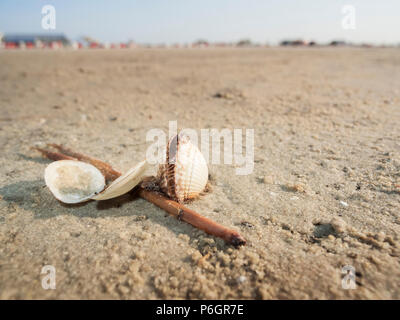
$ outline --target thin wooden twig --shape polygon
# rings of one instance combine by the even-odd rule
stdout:
[[[32,148],[42,153],[43,156],[49,159],[54,161],[63,160],[77,160],[76,158],[57,152],[53,152],[37,147]]]
[[[184,221],[201,230],[211,235],[222,238],[227,242],[235,246],[235,247],[246,244],[246,240],[237,232],[213,221],[214,220],[209,219],[175,201],[169,199],[155,191],[149,190],[140,186],[139,188],[138,195],[142,198],[152,203],[168,212],[179,220]],[[58,150],[60,152],[53,152],[40,148],[34,148],[41,152],[44,157],[53,160],[78,160],[89,163],[98,168],[106,178],[106,180],[112,181],[119,177],[121,173],[112,168],[109,164],[97,159],[89,157],[83,154],[75,152],[60,145],[52,144],[48,144]]]
[[[107,181],[112,181],[118,178],[118,177],[122,174],[117,171],[113,169],[111,165],[102,161],[77,152],[75,152],[61,145],[55,144],[48,144],[48,146],[50,146],[56,149],[62,154],[75,158],[77,160],[89,163],[91,164],[100,170],[105,177]]]
[[[141,188],[139,191],[139,196],[163,209],[180,220],[184,221],[199,229],[200,229],[211,235],[222,238],[227,242],[235,246],[245,245],[246,241],[239,233],[221,225],[180,204],[177,202],[166,198],[158,193]]]

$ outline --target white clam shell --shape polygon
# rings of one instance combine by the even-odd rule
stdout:
[[[140,163],[118,178],[105,188],[105,179],[103,175],[97,168],[90,164],[84,162],[72,160],[62,160],[51,163],[45,170],[45,181],[50,190],[57,199],[65,203],[80,203],[91,199],[98,200],[105,200],[117,197],[128,192],[141,182],[147,167],[146,160]]]
[[[171,139],[168,145],[167,152],[167,164],[160,165],[159,172],[160,186],[163,191],[168,194],[171,198],[181,202],[197,197],[205,189],[208,179],[208,169],[206,161],[199,149],[191,142],[188,136],[182,135],[178,135]]]
[[[46,184],[55,197],[62,202],[67,203],[79,203],[90,199],[95,195],[103,190],[105,186],[105,179],[101,172],[97,168],[90,164],[73,160],[61,160],[53,162],[46,167],[44,176]]]
[[[117,197],[128,192],[141,182],[148,165],[146,161],[142,161],[137,165],[126,172],[126,173],[115,180],[102,192],[95,196],[91,199],[98,200],[105,200]]]

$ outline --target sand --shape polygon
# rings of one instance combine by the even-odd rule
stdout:
[[[400,273],[400,58],[399,49],[315,48],[266,49],[122,50],[0,52],[0,299],[107,299],[373,299],[400,299]],[[114,200],[73,205],[65,205],[56,200],[45,185],[43,175],[47,162],[29,147],[50,142],[59,143],[104,160],[123,172],[143,159],[147,150],[146,133],[153,128],[168,130],[168,120],[177,120],[179,128],[251,128],[255,130],[255,162],[253,174],[243,176],[235,175],[235,165],[209,165],[212,191],[187,206],[220,223],[238,230],[249,242],[239,250],[178,220],[146,201],[127,195]],[[47,264],[56,268],[56,290],[43,290],[41,269]],[[356,269],[356,290],[342,289],[342,268],[347,264]]]

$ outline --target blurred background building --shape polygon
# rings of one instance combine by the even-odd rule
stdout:
[[[56,49],[71,45],[69,39],[63,34],[5,34],[2,38],[0,37],[4,47],[8,49],[15,48],[49,48]]]

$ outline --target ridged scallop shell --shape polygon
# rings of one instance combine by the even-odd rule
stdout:
[[[191,142],[188,136],[180,134],[171,139],[168,144],[166,152],[166,163],[159,166],[158,177],[161,190],[165,193],[172,199],[181,202],[197,197],[205,189],[208,179],[208,169],[206,161],[199,149]]]
[[[65,203],[80,203],[91,199],[98,200],[105,200],[117,197],[128,192],[141,182],[148,164],[144,161],[140,163],[123,175],[118,178],[105,188],[105,179],[103,175],[97,168],[90,164],[84,162],[73,160],[60,160],[49,164],[45,170],[45,181],[50,190],[57,199]]]

